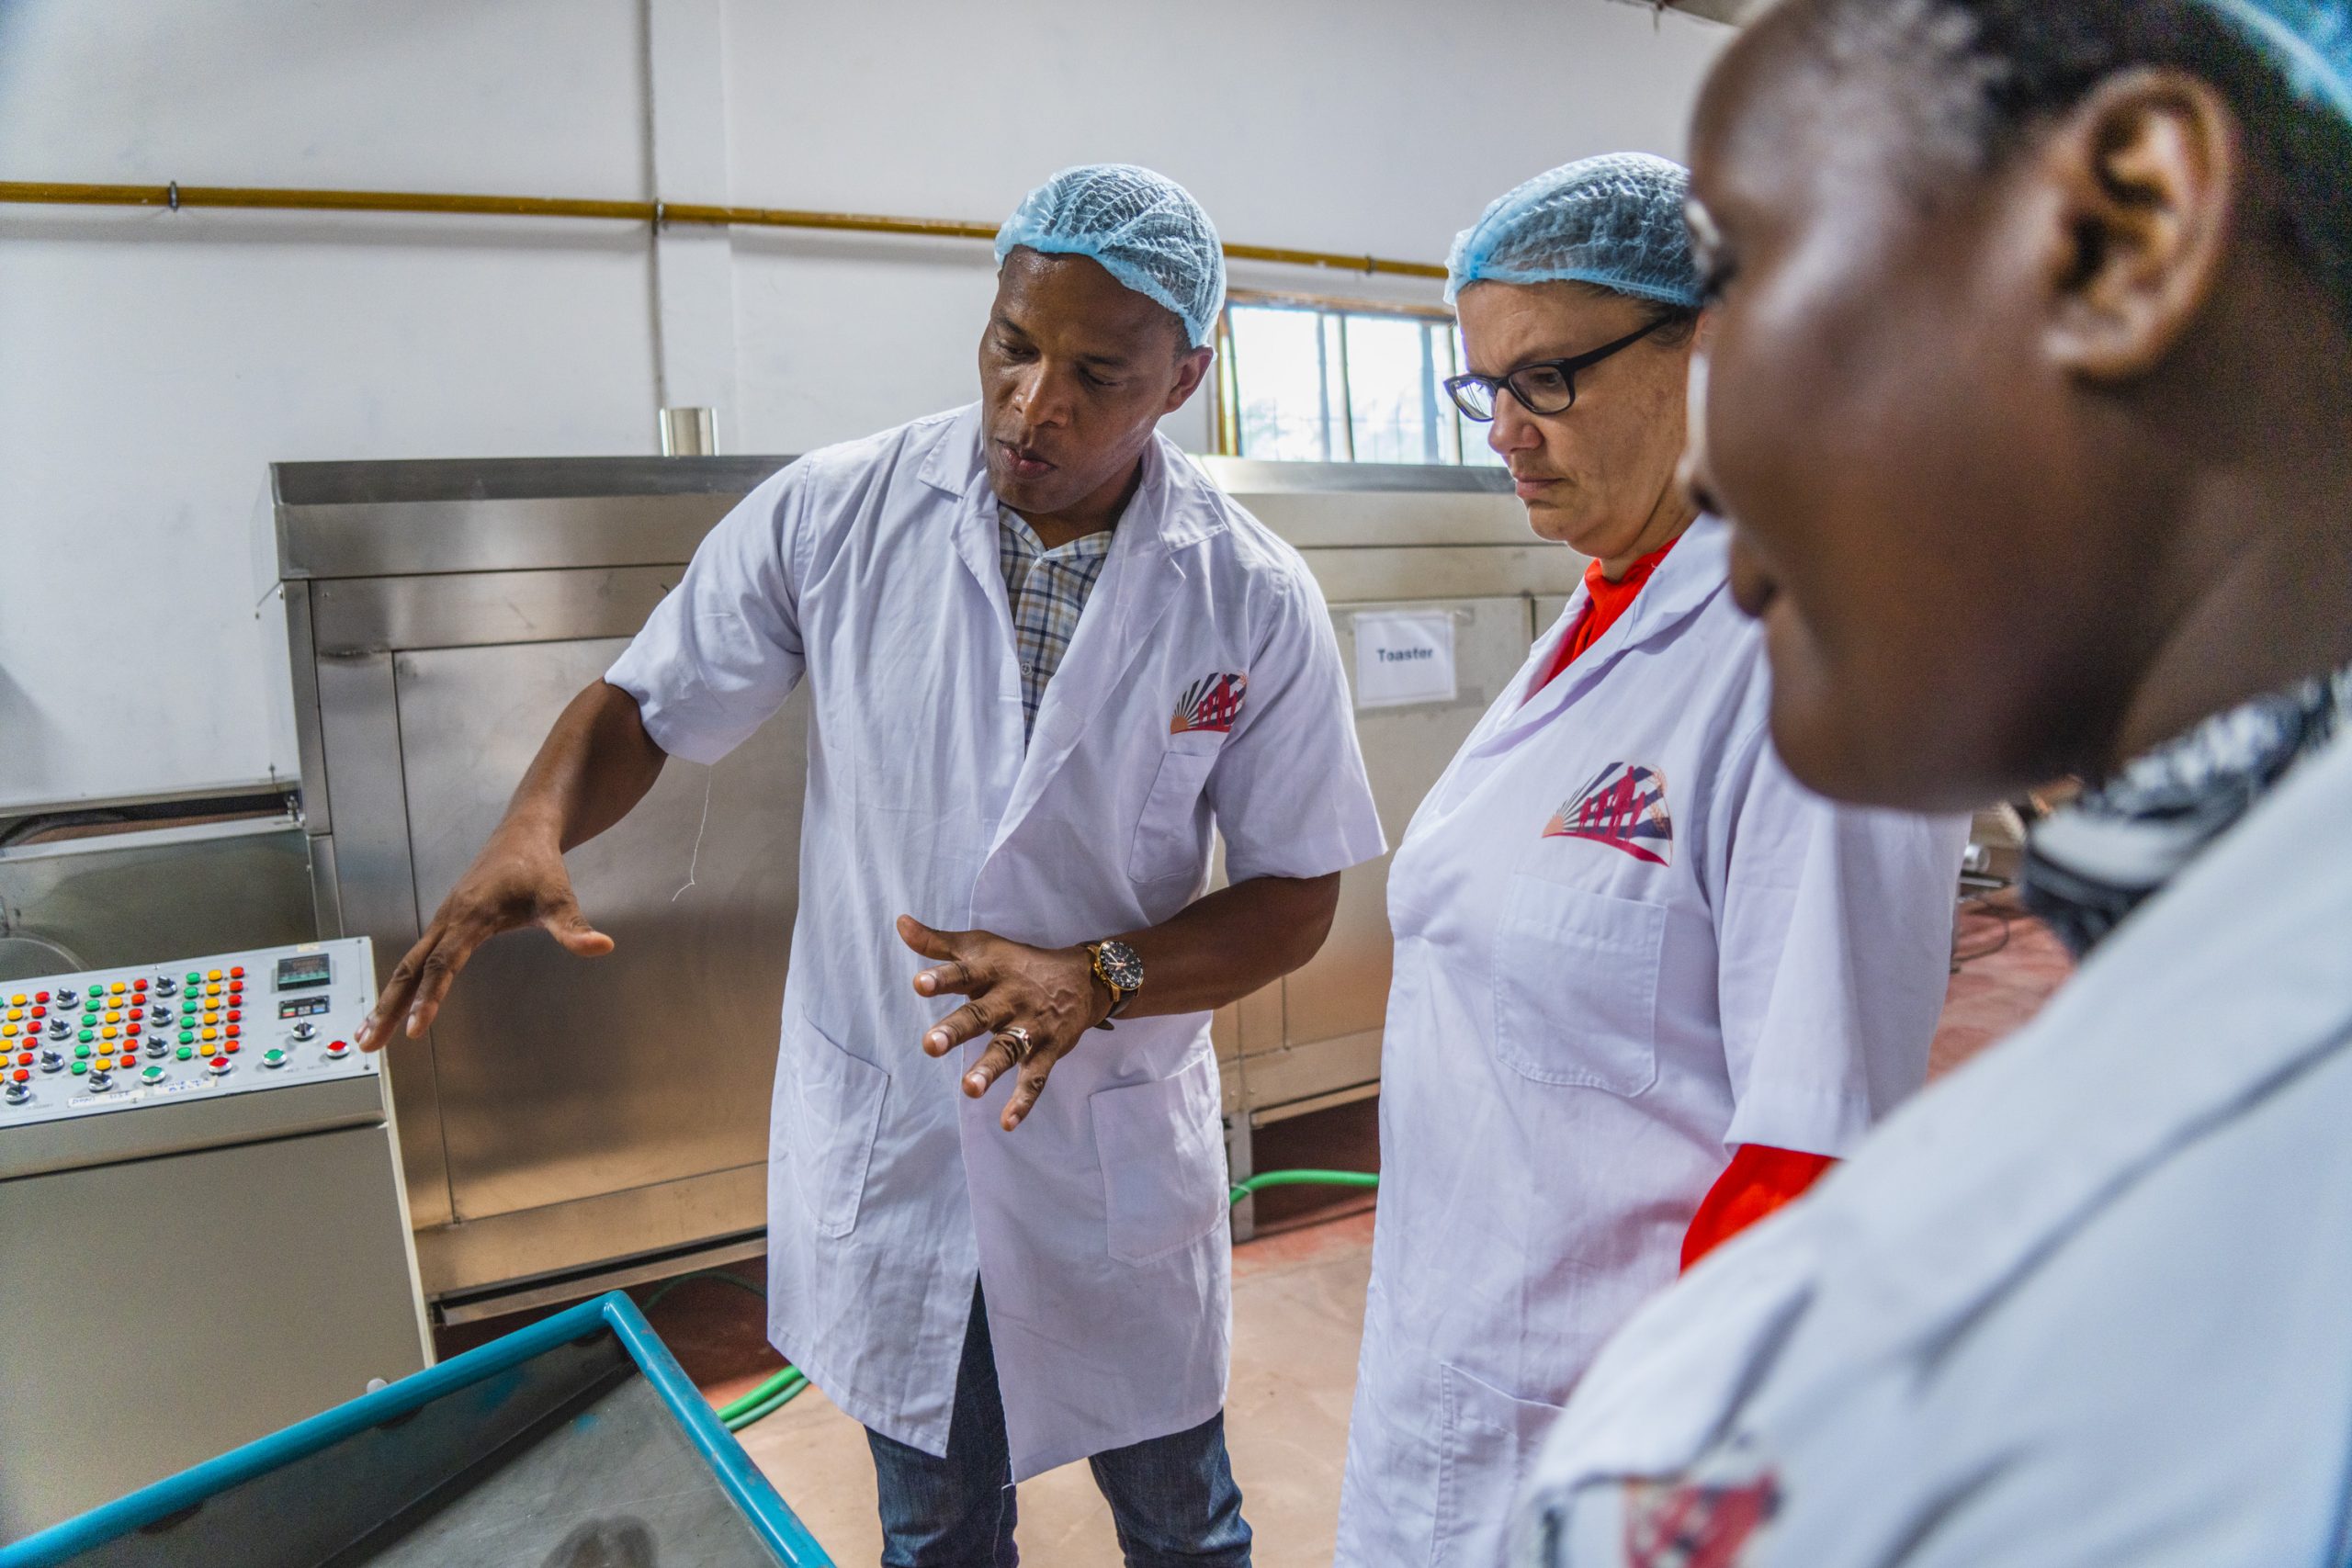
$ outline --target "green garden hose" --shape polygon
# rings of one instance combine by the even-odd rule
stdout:
[[[1378,1187],[1379,1177],[1373,1173],[1315,1169],[1290,1169],[1261,1172],[1234,1184],[1230,1190],[1230,1202],[1237,1203],[1263,1190],[1283,1186],[1314,1185],[1369,1190]]]
[[[719,1408],[717,1416],[730,1432],[739,1432],[782,1408],[810,1385],[798,1367],[784,1368],[744,1394]],[[1325,1186],[1363,1190],[1376,1189],[1379,1179],[1374,1173],[1314,1169],[1294,1169],[1261,1172],[1230,1186],[1230,1202],[1237,1203],[1266,1189],[1288,1186]],[[649,1295],[645,1304],[649,1311],[679,1285],[697,1278],[717,1279],[764,1298],[764,1292],[755,1283],[723,1270],[702,1270],[671,1279]]]

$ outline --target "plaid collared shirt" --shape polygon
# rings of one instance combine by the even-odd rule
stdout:
[[[1033,730],[1046,686],[1057,670],[1076,631],[1088,599],[1105,565],[1113,539],[1110,530],[1088,535],[1049,550],[1027,523],[1008,508],[1000,508],[1000,564],[1004,574],[1023,682],[1024,738]]]

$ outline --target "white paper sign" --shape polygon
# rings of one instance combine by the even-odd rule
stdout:
[[[1353,617],[1356,647],[1356,704],[1361,709],[1453,701],[1458,696],[1454,645],[1455,624],[1451,611],[1360,613]]]

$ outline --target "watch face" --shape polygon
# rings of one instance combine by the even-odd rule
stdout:
[[[1104,978],[1123,992],[1131,993],[1139,989],[1144,980],[1143,965],[1138,955],[1126,944],[1114,941],[1102,942],[1099,949],[1100,968]]]

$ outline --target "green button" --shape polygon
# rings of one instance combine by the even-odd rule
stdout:
[[[86,1073],[88,1066],[87,1062],[77,1060],[71,1064],[70,1072],[74,1075],[79,1076]]]
[[[179,1032],[179,1040],[183,1046],[193,1043],[194,1037],[193,1031],[184,1029]]]
[[[141,1078],[150,1084],[160,1080],[164,1075],[164,1068],[160,1066],[151,1066],[142,1070]]]
[[[265,1052],[264,1058],[267,1062],[276,1063],[284,1059],[285,1054],[282,1049],[273,1048]]]
[[[176,1049],[175,1055],[177,1059],[185,1061],[190,1059],[194,1054],[192,1047],[187,1044],[182,1044]]]
[[[83,1031],[80,1036],[81,1044],[77,1049],[77,1055],[85,1057],[89,1055],[89,1043],[94,1037],[92,1032]]]

